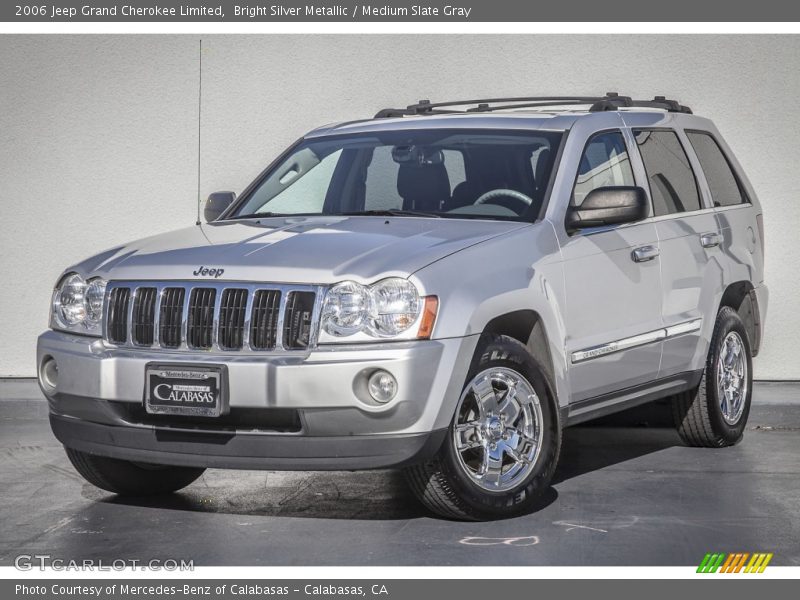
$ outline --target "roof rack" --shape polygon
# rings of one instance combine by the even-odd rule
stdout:
[[[383,109],[376,114],[375,118],[477,113],[524,108],[535,108],[555,106],[589,105],[589,112],[597,112],[617,110],[621,108],[653,108],[673,112],[691,114],[692,110],[676,101],[662,96],[656,96],[651,100],[634,100],[628,96],[622,96],[615,92],[609,92],[604,96],[548,96],[481,99],[440,102],[433,103],[429,100],[422,100],[403,109],[391,108]],[[465,109],[455,109],[464,106],[471,106]]]

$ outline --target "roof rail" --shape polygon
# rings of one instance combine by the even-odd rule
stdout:
[[[452,114],[460,114],[497,111],[524,108],[533,108],[553,106],[589,105],[589,112],[598,112],[640,107],[661,109],[669,112],[692,113],[690,108],[663,96],[656,96],[651,100],[634,100],[628,96],[622,96],[615,92],[610,92],[603,96],[545,96],[498,98],[434,102],[422,100],[403,109],[391,108],[380,110],[374,118]],[[454,108],[470,105],[471,107],[464,109]]]

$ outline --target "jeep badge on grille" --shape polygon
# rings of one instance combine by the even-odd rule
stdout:
[[[193,273],[194,276],[207,276],[217,278],[221,277],[224,273],[224,268],[211,268],[200,265]]]

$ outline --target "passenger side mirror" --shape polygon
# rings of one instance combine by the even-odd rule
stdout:
[[[215,192],[209,195],[204,210],[204,217],[207,223],[214,221],[236,200],[236,195],[234,192],[226,191],[222,191],[220,192]]]
[[[567,210],[566,225],[568,231],[572,232],[579,229],[635,222],[647,218],[649,209],[646,192],[641,187],[627,186],[597,188],[589,192],[580,206],[572,206]]]

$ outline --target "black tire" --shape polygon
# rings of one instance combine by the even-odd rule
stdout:
[[[510,517],[531,511],[536,508],[547,491],[558,461],[561,441],[561,432],[555,395],[552,391],[543,369],[534,359],[523,344],[507,336],[485,334],[481,339],[464,385],[466,387],[476,375],[491,367],[503,367],[514,371],[525,378],[539,398],[542,417],[541,429],[542,445],[532,471],[512,489],[501,492],[487,491],[478,486],[461,468],[455,447],[453,429],[458,415],[454,415],[444,443],[436,456],[427,462],[405,468],[406,478],[412,491],[429,510],[443,517],[460,520],[487,520]]]
[[[737,312],[729,307],[723,307],[718,313],[701,382],[696,389],[675,396],[672,402],[674,421],[680,436],[686,445],[697,447],[724,447],[734,445],[742,439],[749,413],[752,393],[752,359],[750,343],[743,323]],[[744,355],[746,366],[746,393],[743,400],[744,404],[741,414],[733,423],[728,423],[723,416],[717,382],[718,361],[724,340],[731,332],[735,332],[739,337],[744,347]]]
[[[87,481],[97,487],[119,495],[139,497],[168,494],[184,488],[200,477],[206,469],[202,468],[182,467],[138,463],[94,455],[65,447],[67,456],[74,467]]]

